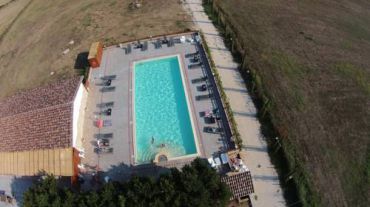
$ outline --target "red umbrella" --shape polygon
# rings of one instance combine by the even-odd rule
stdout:
[[[103,126],[103,120],[102,119],[98,119],[96,122],[96,125],[98,128],[102,128]]]

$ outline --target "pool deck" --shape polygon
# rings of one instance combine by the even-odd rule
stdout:
[[[185,54],[196,52],[199,45],[190,42],[182,43],[177,43],[171,47],[164,45],[159,49],[155,49],[153,42],[157,39],[153,39],[152,41],[148,40],[148,49],[144,51],[140,49],[134,49],[132,42],[131,44],[132,50],[130,54],[125,54],[125,49],[128,44],[122,44],[123,49],[117,46],[112,46],[104,49],[102,61],[100,68],[92,69],[89,78],[89,90],[85,117],[83,137],[83,148],[85,152],[85,158],[81,161],[85,165],[86,175],[95,170],[102,171],[112,179],[129,179],[132,174],[136,174],[141,172],[148,173],[152,175],[161,172],[161,168],[166,169],[170,167],[180,167],[190,162],[194,157],[161,163],[157,166],[149,165],[136,165],[134,157],[132,106],[132,69],[134,61],[155,58],[165,56],[179,55],[186,82],[186,89],[190,98],[190,105],[193,113],[192,115],[197,136],[198,152],[198,156],[208,158],[226,151],[228,147],[229,141],[226,135],[212,134],[203,132],[203,126],[221,127],[226,120],[219,121],[215,124],[206,124],[199,114],[201,112],[219,107],[220,100],[210,99],[199,101],[196,100],[196,96],[210,93],[210,91],[203,92],[197,91],[196,87],[206,83],[191,84],[191,80],[202,77],[210,73],[205,66],[188,69],[189,60],[185,58]],[[94,151],[96,144],[96,135],[100,133],[113,133],[113,137],[110,141],[110,144],[113,149],[113,153],[97,155]],[[103,82],[101,78],[110,75],[116,75],[116,79],[112,81],[111,86],[115,86],[115,90],[110,92],[101,92]],[[102,115],[99,104],[107,102],[114,102],[111,116]],[[107,120],[111,120],[112,125],[98,129],[95,124],[97,119]],[[207,80],[207,85],[212,83]],[[191,38],[190,34],[185,37]]]

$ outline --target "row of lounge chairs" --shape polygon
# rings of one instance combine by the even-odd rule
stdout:
[[[221,156],[217,156],[208,158],[208,162],[211,166],[212,167],[216,169],[217,169],[221,166],[229,163],[228,155],[226,153],[222,153],[222,154],[219,155]]]
[[[206,124],[215,124],[216,120],[220,120],[219,110],[217,109],[213,109],[212,111],[202,112],[200,112],[200,116],[203,117]],[[203,127],[203,131],[207,133],[219,134],[223,131],[221,128],[209,126]],[[193,62],[200,61],[200,55],[198,50],[197,52],[185,55],[186,58],[193,58],[189,61]],[[210,93],[202,95],[198,95],[195,97],[197,101],[200,101],[215,97],[214,96],[213,93]],[[203,76],[203,77],[195,79],[194,78],[191,82],[194,84],[200,83],[202,82],[206,82],[208,78],[207,76]],[[199,86],[197,86],[197,91],[204,92],[205,92],[209,89],[209,85],[207,84],[203,84]],[[203,64],[200,62],[196,62],[198,63],[193,63],[189,65],[189,69],[195,67],[200,66]]]
[[[143,43],[141,43],[139,42],[135,44],[134,42],[134,47],[132,47],[132,45],[130,43],[124,48],[122,44],[121,43],[119,47],[125,50],[125,53],[126,55],[131,53],[132,51],[132,49],[141,49],[141,51],[146,51],[148,48],[148,42],[146,41]]]
[[[173,46],[178,43],[182,43],[186,42],[186,40],[185,36],[183,36],[180,38],[175,38],[173,37],[167,38],[165,35],[163,39],[157,39],[153,42],[155,49],[159,49],[163,47],[161,46],[165,44],[169,47],[173,47]],[[134,48],[135,49],[141,49],[142,51],[146,51],[148,48],[148,41],[146,41],[142,44],[139,40],[137,43],[132,43],[135,45]],[[131,44],[127,44],[126,48],[125,49],[123,44],[120,44],[119,47],[125,50],[125,54],[129,54],[133,51],[132,50]],[[193,40],[189,41],[192,42],[193,42]]]
[[[113,153],[113,147],[111,147],[111,145],[110,140],[113,139],[113,133],[100,133],[95,135],[96,140],[97,138],[96,145],[97,146],[94,150],[95,153],[100,154]],[[104,87],[100,90],[103,92],[110,92],[115,90],[115,86],[111,86],[112,81],[116,79],[118,77],[115,75],[108,75],[110,76],[105,76],[101,78],[104,83]],[[114,105],[114,101],[111,101],[109,102],[100,103],[98,106],[101,110],[100,115],[112,116],[112,109]],[[99,119],[96,123],[99,128],[110,126],[112,126],[112,120],[103,120]],[[147,42],[145,43],[144,41],[144,44],[140,44],[141,46],[136,45],[136,48],[141,48],[142,50],[146,48],[147,48]],[[131,45],[129,44],[126,49],[126,52],[131,49]]]

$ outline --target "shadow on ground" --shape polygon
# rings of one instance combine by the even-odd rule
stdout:
[[[88,52],[82,52],[78,54],[75,61],[74,68],[74,69],[78,70],[82,70],[87,68],[88,66],[89,68],[88,56]]]

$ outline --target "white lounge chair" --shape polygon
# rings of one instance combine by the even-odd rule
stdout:
[[[216,165],[212,157],[207,159],[209,160],[208,161],[211,166],[211,167],[215,167]]]
[[[219,157],[215,157],[217,158],[214,158],[214,160],[216,167],[220,166],[221,165],[221,161]]]

